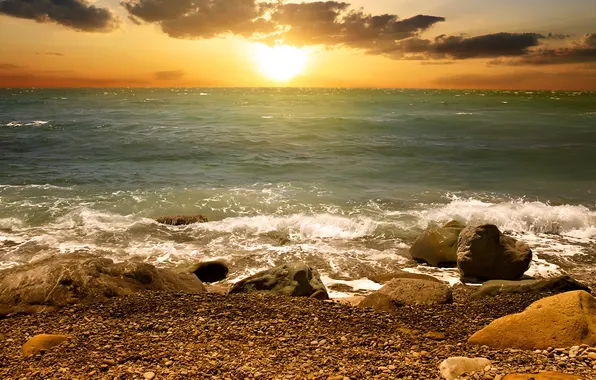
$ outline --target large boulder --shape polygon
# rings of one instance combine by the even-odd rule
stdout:
[[[521,278],[528,269],[532,260],[532,252],[528,245],[511,237],[503,235],[496,226],[488,224],[475,227],[466,227],[459,235],[457,255],[457,266],[463,280],[470,279],[483,281],[496,279],[509,280],[515,280]]]
[[[96,257],[86,254],[55,255],[50,258],[0,272],[0,316],[16,313],[29,313],[46,311],[71,304],[90,301],[101,301],[112,297],[128,295],[139,291],[150,290],[197,293],[205,292],[205,288],[199,279],[191,273],[177,273],[168,269],[159,269],[149,264],[132,261],[116,263],[109,259]]]
[[[212,283],[221,281],[225,279],[229,271],[227,264],[221,261],[212,261],[200,263],[194,267],[192,271],[202,282],[207,283]]]
[[[378,275],[369,279],[379,284],[385,284],[390,281],[397,278],[403,278],[418,279],[438,282],[442,283],[442,281],[434,277],[428,275],[416,273],[407,272],[407,271],[398,270],[393,272],[386,273]]]
[[[427,305],[452,303],[453,298],[451,289],[445,283],[420,279],[408,278],[398,278],[391,280],[375,293],[387,295],[395,304],[406,304],[413,305],[420,304]]]
[[[410,248],[410,254],[415,260],[424,262],[434,267],[453,266],[457,263],[457,254],[458,238],[465,225],[458,223],[460,222],[453,221],[442,227],[431,227],[422,233]]]
[[[204,223],[208,222],[208,219],[202,215],[198,214],[193,214],[189,215],[182,215],[168,216],[157,218],[156,219],[157,222],[162,224],[178,226],[184,225],[188,225],[198,223]]]
[[[279,293],[291,296],[302,296],[309,297],[320,291],[327,294],[327,290],[321,280],[318,271],[304,263],[300,262],[293,262],[295,263],[284,264],[258,273],[240,281],[233,286],[228,293],[249,293],[261,291],[266,291]]]
[[[484,283],[477,291],[473,293],[473,297],[478,298],[486,296],[495,296],[499,294],[506,293],[559,293],[577,290],[582,290],[590,292],[590,289],[585,285],[577,281],[570,277],[565,275],[547,279],[532,279],[515,281],[499,280],[492,280]]]
[[[467,343],[477,345],[484,345],[494,348],[502,349],[506,348],[525,349],[545,349],[549,347],[570,347],[585,344],[592,346],[596,346],[596,299],[584,291],[574,291],[560,294],[542,299],[531,304],[526,310],[521,313],[506,316],[496,320],[470,337]]]

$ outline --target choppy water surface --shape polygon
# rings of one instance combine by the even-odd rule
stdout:
[[[549,274],[566,270],[588,278],[596,260],[596,100],[595,93],[397,90],[136,89],[94,90],[0,90],[0,268],[15,266],[43,256],[84,250],[119,260],[133,256],[160,265],[181,265],[210,258],[225,258],[233,264],[232,279],[285,260],[300,258],[320,268],[328,284],[340,278],[347,282],[398,267],[429,271],[408,260],[407,249],[419,232],[432,223],[443,223],[455,219],[468,223],[491,222],[529,243],[537,254],[531,273]],[[159,226],[151,218],[178,213],[204,213],[212,222],[184,227]],[[434,273],[452,279],[453,269]],[[360,280],[359,287],[375,286]]]

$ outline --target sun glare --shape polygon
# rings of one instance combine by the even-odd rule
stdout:
[[[285,82],[293,78],[302,72],[306,65],[309,56],[305,50],[294,47],[283,45],[279,45],[272,47],[262,44],[256,44],[255,49],[255,56],[260,72],[265,76],[273,80],[281,82]]]

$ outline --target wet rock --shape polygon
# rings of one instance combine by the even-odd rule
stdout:
[[[212,283],[221,281],[225,279],[229,271],[227,264],[222,261],[213,261],[209,262],[204,262],[197,265],[192,271],[196,277],[204,283]]]
[[[139,291],[154,290],[196,293],[205,292],[205,288],[197,277],[189,273],[177,273],[168,269],[159,269],[149,264],[131,261],[116,264],[111,259],[99,258],[86,254],[70,254],[68,255],[57,255],[44,260],[0,272],[0,316],[16,313],[36,313],[53,310],[58,307],[81,302],[99,301],[118,296],[129,295]]]
[[[461,232],[466,226],[456,221],[453,221],[442,227],[432,227],[423,232],[414,243],[410,249],[410,254],[415,260],[425,262],[434,267],[451,266],[455,266],[457,259],[457,254],[458,238]]]
[[[541,372],[543,373],[527,374],[511,374],[504,377],[503,380],[585,380],[584,377],[556,372]]]
[[[365,297],[358,305],[358,307],[363,308],[371,308],[377,311],[395,313],[398,311],[398,305],[388,296],[384,294],[377,293],[373,293]]]
[[[249,293],[261,291],[277,292],[291,296],[304,296],[309,297],[315,293],[321,291],[327,294],[327,290],[321,280],[317,270],[301,262],[296,262],[278,266],[268,270],[263,271],[240,281],[233,286],[228,293]]]
[[[532,253],[528,245],[511,237],[503,235],[496,226],[487,224],[476,227],[467,227],[463,229],[459,236],[457,254],[457,265],[462,279],[471,279],[483,281],[496,279],[509,280],[516,280],[522,277],[529,267],[532,260]]]
[[[333,284],[329,286],[329,289],[334,291],[341,292],[350,293],[354,291],[354,290],[350,285],[338,283],[339,284]]]
[[[188,225],[198,223],[204,223],[208,222],[208,219],[202,215],[198,214],[191,215],[180,215],[160,217],[155,219],[158,223],[177,226],[184,225]]]
[[[592,346],[596,345],[596,299],[586,292],[582,291],[573,291],[545,298],[531,304],[526,310],[521,313],[509,315],[496,320],[470,337],[467,343],[477,345],[484,345],[494,348],[545,349],[552,347],[568,347],[585,344]]]
[[[22,347],[22,351],[24,356],[28,356],[35,355],[43,351],[48,350],[52,348],[60,345],[72,337],[67,335],[61,335],[41,334],[33,337],[28,340]]]
[[[398,271],[391,272],[380,275],[371,278],[369,279],[379,284],[384,284],[394,279],[404,279],[402,278],[417,279],[431,281],[442,283],[442,281],[434,277],[427,275],[398,270]]]
[[[485,367],[490,366],[490,360],[483,358],[452,357],[445,360],[439,365],[439,370],[442,377],[447,380],[452,380],[456,379],[464,373],[477,372],[483,371]]]
[[[512,281],[500,280],[492,280],[485,283],[473,295],[474,297],[493,296],[504,293],[528,293],[532,292],[537,293],[543,292],[560,293],[569,291],[582,290],[590,292],[590,288],[568,276],[559,276],[554,278],[535,280],[531,279],[527,280]]]
[[[393,279],[382,288],[377,291],[377,293],[387,295],[394,303],[401,304],[420,304],[427,305],[452,303],[453,298],[451,289],[445,284],[441,282],[417,279],[403,278],[399,279]]]

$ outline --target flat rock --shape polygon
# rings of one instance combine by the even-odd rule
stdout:
[[[358,305],[358,307],[363,308],[371,308],[377,311],[385,312],[394,313],[398,312],[398,305],[388,296],[384,294],[377,293],[373,293],[365,297]]]
[[[539,293],[543,292],[558,293],[577,290],[582,290],[590,292],[590,288],[568,276],[559,276],[553,278],[536,280],[532,279],[515,281],[497,280],[492,280],[485,283],[473,295],[473,297],[494,296],[505,293],[531,293],[529,292]]]
[[[442,377],[447,380],[453,380],[465,373],[476,372],[480,372],[484,370],[484,368],[491,365],[491,361],[487,359],[483,358],[452,357],[445,360],[439,365],[439,370]]]
[[[229,270],[228,265],[224,262],[220,260],[204,262],[198,264],[194,267],[192,271],[195,276],[204,283],[213,283],[218,282],[223,280],[227,277]]]
[[[240,281],[233,286],[229,292],[230,294],[239,293],[248,293],[264,291],[280,293],[290,296],[302,296],[309,297],[318,292],[324,292],[325,298],[319,293],[317,298],[322,299],[328,299],[327,291],[320,278],[318,271],[304,263],[300,262],[293,262],[295,263],[284,264],[258,273]]]
[[[482,281],[499,279],[504,280],[518,280],[528,269],[532,260],[532,252],[528,245],[511,237],[502,234],[496,226],[488,224],[475,227],[467,227],[461,231],[458,241],[457,258],[457,264],[462,280],[477,280]]]
[[[586,378],[579,376],[569,374],[565,374],[557,372],[540,372],[542,373],[530,374],[510,374],[504,377],[503,380],[587,380]]]
[[[188,225],[198,223],[204,223],[208,222],[208,219],[202,215],[198,214],[193,214],[189,215],[180,215],[160,217],[155,219],[158,223],[177,226],[184,225]]]
[[[116,263],[109,259],[101,258],[86,254],[64,254],[0,272],[0,317],[15,313],[23,313],[30,314],[54,310],[55,308],[81,302],[91,302],[102,301],[112,297],[129,295],[139,291],[151,290],[196,293],[205,292],[205,288],[197,277],[189,273],[177,273],[168,269],[159,269],[149,264],[132,261]]]
[[[550,347],[570,347],[585,344],[592,346],[596,345],[596,299],[584,291],[574,291],[560,294],[542,299],[533,303],[523,312],[506,316],[496,320],[470,337],[467,343],[477,345],[485,345],[493,348],[540,349],[546,349]]]
[[[408,304],[412,305],[419,304],[427,305],[452,303],[453,298],[451,289],[444,283],[435,281],[407,278],[399,278],[391,280],[375,293],[387,295],[395,304]]]
[[[24,356],[28,356],[35,355],[39,353],[44,350],[48,350],[61,344],[70,339],[72,337],[67,335],[61,335],[41,334],[33,337],[28,340],[22,347],[22,351]]]
[[[407,278],[414,279],[418,279],[437,282],[442,283],[442,281],[434,277],[428,275],[408,272],[406,271],[399,270],[397,271],[391,272],[383,274],[370,278],[370,280],[375,282],[379,284],[384,284],[394,279]]]
[[[424,231],[417,239],[411,247],[409,252],[413,259],[424,262],[434,267],[453,266],[457,263],[457,256],[458,238],[461,232],[466,226],[458,222],[454,221],[442,227],[431,227]]]

